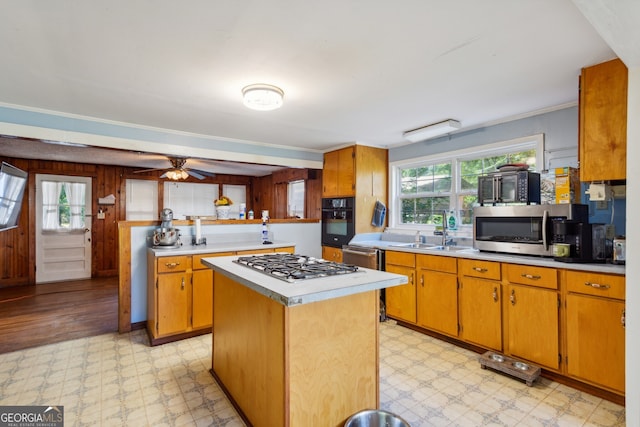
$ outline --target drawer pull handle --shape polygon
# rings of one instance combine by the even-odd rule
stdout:
[[[626,328],[626,310],[623,309],[621,315],[621,323],[623,328]]]
[[[485,268],[479,267],[473,267],[472,269],[478,272],[479,272],[483,273],[489,271]]]
[[[185,286],[185,283],[184,276],[181,281],[181,290],[184,290]]]
[[[494,302],[497,302],[498,300],[498,298],[497,287],[494,287],[493,294],[492,294]]]
[[[174,262],[170,263],[165,263],[165,266],[169,268],[174,268],[180,265],[180,263],[178,262]]]
[[[516,290],[512,290],[511,293],[510,297],[510,301],[513,306],[516,304],[515,291]]]
[[[605,284],[601,284],[589,282],[585,282],[585,285],[596,289],[603,289],[605,290],[610,288],[610,285]]]
[[[520,275],[522,276],[521,277],[533,280],[537,280],[541,279],[541,276],[537,275],[526,274],[524,273]]]

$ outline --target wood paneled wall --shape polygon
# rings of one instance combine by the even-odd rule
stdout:
[[[0,156],[0,160],[13,165],[29,173],[28,185],[25,191],[18,227],[13,229],[0,232],[0,288],[5,287],[31,284],[35,283],[35,174],[46,174],[92,177],[93,214],[92,227],[92,277],[118,276],[118,222],[126,219],[126,196],[125,187],[126,179],[149,179],[158,181],[159,189],[159,209],[163,206],[163,187],[165,180],[158,178],[164,172],[158,171],[136,174],[132,173],[137,169],[118,166],[74,163],[44,160],[30,160]],[[285,218],[274,214],[281,211],[276,206],[283,205],[282,215],[286,215],[286,187],[284,202],[276,200],[274,182],[272,175],[257,178],[237,175],[218,175],[200,180],[189,177],[187,182],[247,185],[247,207],[255,211],[255,217],[259,218],[261,209],[269,209],[271,218]],[[320,205],[321,171],[312,171],[307,182],[308,219],[320,219]],[[98,206],[97,199],[110,194],[116,195],[116,205]],[[105,220],[96,219],[100,208],[105,214]],[[287,178],[299,172],[287,172]]]

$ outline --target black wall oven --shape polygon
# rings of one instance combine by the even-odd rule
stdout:
[[[322,245],[342,248],[342,246],[348,244],[355,234],[355,222],[354,209],[355,199],[352,197],[344,197],[340,198],[322,198]]]

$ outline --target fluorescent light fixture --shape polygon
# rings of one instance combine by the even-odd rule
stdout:
[[[242,88],[244,104],[248,108],[260,111],[270,111],[281,107],[283,103],[283,98],[284,94],[283,90],[275,86],[264,84],[253,84]]]
[[[436,123],[412,130],[404,132],[403,135],[406,139],[412,142],[418,142],[433,138],[442,135],[447,134],[460,129],[462,124],[459,121],[450,119]]]

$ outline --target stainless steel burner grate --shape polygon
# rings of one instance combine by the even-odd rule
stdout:
[[[358,267],[353,265],[339,263],[302,255],[294,254],[266,254],[240,257],[232,262],[234,262],[288,282],[309,279],[353,273],[358,271]]]

